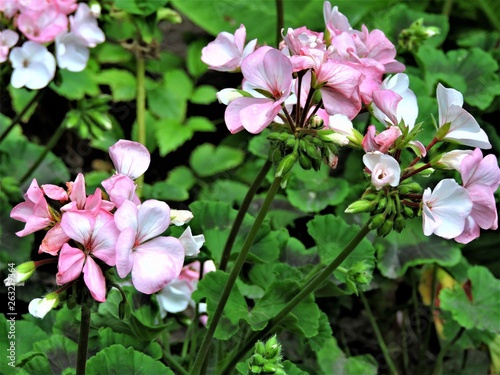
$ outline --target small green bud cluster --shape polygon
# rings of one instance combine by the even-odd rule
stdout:
[[[267,374],[286,375],[286,374],[281,363],[282,359],[281,351],[281,347],[275,335],[274,335],[264,343],[261,341],[256,342],[254,352],[248,362],[248,370],[247,374],[251,375],[256,374]]]
[[[377,192],[370,188],[365,191],[361,198],[349,205],[345,211],[347,213],[361,213],[366,212],[371,214],[370,229],[377,230],[377,235],[383,237],[387,236],[393,229],[399,233],[406,227],[406,219],[415,217],[415,210],[420,206],[414,199],[421,200],[422,187],[417,183],[413,182],[409,182],[405,184],[402,184],[396,188],[386,188],[382,189]]]
[[[402,30],[399,36],[399,44],[404,48],[409,51],[417,51],[424,41],[436,35],[440,34],[440,28],[433,26],[424,26],[422,17],[411,24],[409,28]]]
[[[357,295],[360,286],[369,285],[373,277],[372,274],[372,267],[367,263],[363,260],[352,265],[349,269],[345,269],[346,277],[346,282],[347,288]]]

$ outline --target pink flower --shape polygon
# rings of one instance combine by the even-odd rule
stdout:
[[[17,236],[22,237],[40,230],[51,226],[56,221],[51,212],[42,190],[38,185],[37,180],[33,179],[31,184],[24,196],[25,202],[20,203],[13,208],[10,214],[10,217],[16,220],[26,223],[25,228],[23,230],[16,232]]]
[[[323,11],[325,24],[327,29],[332,37],[345,31],[353,30],[346,16],[338,11],[338,6],[332,7],[329,1],[325,1]]]
[[[115,175],[105,180],[101,183],[105,189],[109,196],[110,201],[117,207],[120,207],[125,200],[132,201],[134,204],[139,205],[140,201],[136,193],[136,186],[134,182],[130,177],[123,175],[119,174],[115,174]]]
[[[45,43],[52,42],[59,33],[67,30],[68,24],[68,19],[65,13],[61,12],[60,11],[56,4],[50,4],[39,10],[26,9],[17,18],[18,29],[30,40],[41,44]]]
[[[39,253],[44,252],[56,256],[63,245],[67,243],[70,239],[66,234],[59,223],[56,223],[46,234],[39,247]]]
[[[5,62],[9,53],[10,48],[16,45],[17,41],[18,41],[19,37],[17,33],[11,30],[5,29],[7,30],[0,31],[0,63]]]
[[[184,248],[179,240],[173,237],[159,237],[168,227],[170,223],[170,209],[166,203],[155,200],[148,200],[138,207],[130,201],[125,200],[115,213],[115,221],[120,233],[116,246],[116,268],[119,276],[123,278],[132,272],[132,283],[137,290],[143,293],[150,294],[155,293],[177,277],[181,271],[184,259]]]
[[[74,182],[67,182],[68,191],[71,202],[61,207],[61,211],[70,211],[87,210],[91,212],[96,216],[100,210],[110,211],[116,206],[112,203],[102,199],[102,193],[101,189],[97,188],[94,194],[90,194],[87,198],[84,175],[79,172]]]
[[[96,301],[105,302],[106,292],[105,278],[101,269],[93,258],[98,258],[110,266],[114,266],[116,261],[116,245],[118,234],[112,215],[106,212],[100,212],[96,217],[90,211],[70,211],[63,214],[61,221],[61,226],[65,233],[73,240],[82,245],[83,249],[73,247],[68,244],[64,244],[59,254],[58,271],[56,279],[58,285],[63,285],[72,281],[78,278],[83,271],[84,275],[84,281],[93,297]]]
[[[487,155],[484,159],[480,149],[476,148],[472,154],[463,158],[460,170],[462,178],[463,187],[467,190],[472,200],[472,210],[470,214],[467,218],[464,230],[459,236],[455,237],[456,242],[467,243],[480,236],[480,229],[491,229],[496,230],[498,227],[498,216],[494,194],[500,184],[500,170],[498,166],[498,161],[494,155]]]
[[[270,96],[265,98],[243,97],[237,98],[230,102],[225,113],[225,121],[227,126],[231,133],[235,133],[245,129],[251,133],[255,134],[259,133],[270,124],[271,124],[280,111],[285,100],[290,96],[292,85],[292,66],[288,58],[279,51],[270,47],[261,47],[245,58],[241,65],[242,72],[247,84],[253,88],[267,92]]]
[[[370,125],[364,138],[362,143],[363,149],[367,152],[378,151],[385,154],[391,148],[394,143],[402,134],[401,130],[396,126],[390,126],[385,130],[378,134],[376,134],[376,129],[374,125]]]
[[[243,59],[255,50],[257,39],[250,41],[245,47],[246,31],[244,25],[240,25],[240,27],[236,30],[234,35],[227,32],[222,32],[217,36],[215,40],[202,49],[202,61],[209,66],[210,69],[220,71],[237,71],[240,67]]]
[[[0,0],[0,12],[7,18],[11,18],[16,14],[19,9],[20,4],[19,4],[18,0]]]
[[[358,70],[347,65],[333,61],[327,61],[316,66],[314,70],[318,87],[322,98],[324,107],[329,115],[342,114],[346,115],[351,120],[358,114],[361,108],[361,100],[359,90],[359,86],[362,76]],[[304,78],[306,86],[308,72]]]
[[[457,90],[446,88],[439,83],[437,87],[436,94],[439,110],[439,127],[441,128],[446,124],[450,124],[450,128],[445,134],[441,136],[441,139],[451,141],[468,146],[477,147],[484,149],[490,149],[491,147],[488,137],[471,114],[462,108],[463,104],[463,95]]]
[[[11,83],[14,88],[26,87],[30,89],[35,90],[42,88],[48,85],[55,75],[56,65],[54,56],[48,51],[46,47],[37,43],[31,41],[27,41],[20,47],[13,48],[10,54],[9,58],[13,66],[14,70],[11,76]]]
[[[366,153],[363,157],[363,161],[366,167],[371,173],[371,181],[377,190],[379,190],[383,187],[389,185],[394,187],[398,186],[400,178],[400,167],[398,162],[391,156],[376,151],[374,152]]]
[[[427,236],[434,234],[444,238],[449,239],[456,237],[462,233],[464,229],[466,220],[470,214],[472,207],[472,201],[466,189],[462,187],[453,179],[444,179],[438,183],[433,192],[429,187],[424,191],[422,201],[423,232]]]
[[[416,96],[409,88],[409,77],[405,74],[396,74],[384,80],[379,90],[373,92],[373,96],[372,111],[374,116],[382,123],[386,125],[392,125],[397,126],[402,120],[406,127],[410,130],[414,127],[416,119],[418,115],[418,108]]]

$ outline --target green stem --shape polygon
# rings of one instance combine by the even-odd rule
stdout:
[[[267,174],[271,168],[272,162],[267,159],[260,171],[258,175],[250,187],[240,207],[230,232],[225,244],[220,263],[219,269],[225,271],[229,260],[230,254],[239,230],[244,219],[246,213],[259,187]]]
[[[44,90],[39,90],[33,97],[25,106],[14,118],[11,123],[8,127],[2,134],[0,137],[0,142],[2,142],[7,136],[17,123],[19,123],[22,118],[26,113],[32,106],[35,103],[39,100],[42,95],[43,91]]]
[[[193,375],[198,375],[203,367],[203,364],[210,348],[211,341],[223,312],[225,306],[227,302],[231,291],[244,264],[249,251],[251,247],[275,196],[280,186],[282,179],[281,177],[276,177],[271,186],[260,210],[237,258],[230,274],[227,282],[223,290],[210,324],[207,329],[197,356],[190,374]]]
[[[169,367],[170,367],[174,370],[176,374],[187,375],[188,375],[188,373],[178,362],[172,355],[165,350],[163,350],[163,357],[167,363]]]
[[[146,124],[145,120],[146,108],[146,101],[145,78],[145,61],[142,56],[136,55],[136,77],[137,87],[136,110],[137,132],[137,141],[142,144],[146,146]],[[142,175],[136,179],[137,188],[136,192],[139,197],[141,196],[142,188],[144,181],[144,175]]]
[[[437,270],[437,264],[434,264],[432,273],[431,296],[429,318],[430,322],[425,333],[423,346],[422,349],[422,357],[425,351],[429,348],[430,339],[432,331],[434,324],[435,297],[437,284],[436,282]]]
[[[246,355],[248,351],[252,348],[257,340],[261,339],[271,333],[280,322],[284,318],[300,303],[310,294],[323,284],[323,283],[340,265],[354,250],[357,246],[370,231],[369,226],[369,222],[367,222],[354,237],[349,242],[338,256],[315,277],[305,284],[297,293],[293,299],[289,301],[277,315],[270,319],[267,325],[263,330],[254,332],[249,338],[245,340],[246,344],[229,360],[222,372],[224,374],[231,370],[242,357]]]
[[[276,45],[278,48],[282,36],[281,32],[284,26],[284,13],[283,0],[276,0],[277,20],[277,28],[276,33],[277,31],[277,38]]]
[[[369,320],[375,333],[378,342],[388,366],[391,374],[399,374],[392,359],[389,352],[384,340],[383,336],[379,328],[374,316],[372,312],[369,304],[363,292],[360,291],[360,296],[363,303],[366,311],[368,315]]]
[[[461,327],[460,329],[455,336],[448,344],[441,348],[441,349],[436,359],[436,363],[434,368],[433,375],[440,375],[442,372],[442,368],[444,357],[449,349],[456,343],[465,331],[465,327]]]
[[[76,368],[76,375],[85,375],[87,356],[88,340],[90,331],[91,315],[91,311],[89,307],[85,304],[82,304],[80,328],[78,343],[77,361]]]
[[[65,121],[63,120],[57,129],[48,142],[46,146],[44,151],[40,154],[38,158],[28,171],[20,178],[20,185],[23,185],[26,181],[39,166],[42,163],[46,156],[52,149],[59,140],[66,129],[65,125]]]
[[[452,9],[453,4],[453,0],[445,0],[442,10],[442,14],[449,17]]]

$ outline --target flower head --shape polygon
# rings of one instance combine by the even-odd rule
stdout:
[[[13,48],[10,54],[9,58],[14,69],[11,76],[11,83],[14,88],[26,87],[35,90],[40,89],[48,85],[55,75],[56,65],[54,56],[48,51],[46,47],[37,43],[31,41],[27,41],[20,47]]]
[[[371,181],[377,190],[379,190],[383,187],[389,185],[394,187],[398,186],[400,178],[400,167],[398,162],[391,156],[376,151],[367,153],[363,156],[363,161],[365,165],[371,172]]]
[[[43,298],[36,298],[32,300],[29,304],[28,309],[30,314],[37,318],[44,319],[45,315],[59,304],[59,295],[56,292],[48,294]]]

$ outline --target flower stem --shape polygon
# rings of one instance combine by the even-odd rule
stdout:
[[[442,368],[444,357],[449,349],[457,342],[465,331],[465,327],[461,327],[460,329],[455,336],[448,344],[441,348],[440,352],[438,354],[435,365],[433,373],[433,375],[441,375],[442,371]]]
[[[219,321],[221,319],[224,308],[227,302],[231,291],[244,264],[249,251],[259,230],[282,181],[282,177],[276,177],[271,186],[260,210],[238,256],[236,260],[227,282],[223,290],[210,324],[207,329],[197,356],[190,374],[195,375],[199,374],[209,350],[212,339]]]
[[[146,105],[145,76],[145,61],[143,57],[137,54],[136,59],[136,77],[137,87],[136,110],[137,132],[137,141],[142,144],[146,146],[146,125],[145,121]],[[144,175],[142,175],[136,179],[136,183],[137,187],[136,192],[139,198],[141,197],[142,189],[144,182]]]
[[[25,106],[14,118],[11,123],[8,127],[2,134],[0,137],[0,142],[2,142],[7,136],[17,123],[19,123],[22,118],[26,113],[33,105],[35,103],[41,98],[42,94],[44,91],[43,90],[39,90],[33,97]]]
[[[167,362],[168,366],[173,368],[174,369],[176,374],[187,375],[188,373],[179,363],[172,355],[165,350],[162,351],[162,352],[165,362]]]
[[[316,290],[340,265],[355,249],[357,246],[370,231],[369,226],[369,222],[367,222],[345,247],[339,255],[315,277],[306,283],[297,293],[293,299],[289,301],[277,315],[270,319],[267,325],[263,330],[254,332],[251,336],[247,338],[244,346],[231,358],[223,369],[222,374],[228,373],[236,364],[254,345],[257,340],[261,339],[271,333],[280,322],[284,318],[300,303],[310,294]]]
[[[227,266],[232,248],[237,235],[243,221],[246,213],[259,187],[272,166],[272,162],[270,160],[266,160],[259,173],[251,185],[240,207],[226,242],[221,258],[219,269],[225,271]]]
[[[399,374],[389,352],[384,340],[383,336],[372,312],[369,304],[363,292],[360,291],[360,296],[366,311],[368,315],[369,320],[375,333],[378,342],[388,366],[391,374]]]
[[[23,185],[26,181],[33,173],[39,166],[42,163],[46,156],[52,149],[59,140],[66,129],[66,125],[64,119],[57,129],[48,142],[43,152],[39,156],[38,158],[28,171],[21,177],[19,181],[20,185]]]
[[[78,342],[77,362],[76,369],[76,375],[85,375],[87,356],[88,341],[90,329],[91,315],[91,311],[89,307],[84,303],[82,306],[81,315],[80,330]]]
[[[276,0],[277,20],[277,30],[276,28],[277,35],[276,46],[279,47],[279,44],[282,37],[281,32],[284,26],[284,11],[283,0]]]

